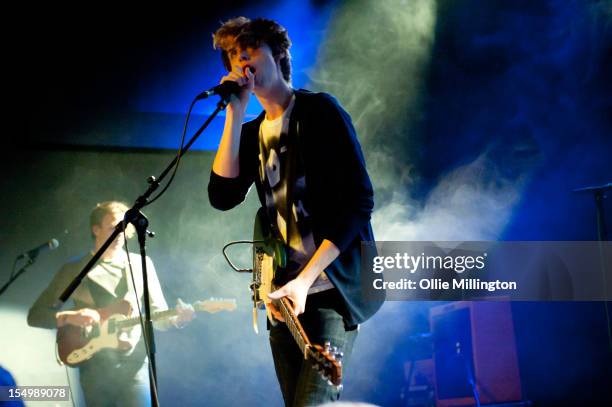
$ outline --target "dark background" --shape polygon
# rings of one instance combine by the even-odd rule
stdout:
[[[5,120],[2,168],[3,216],[0,222],[0,279],[7,279],[14,256],[55,236],[61,243],[60,249],[44,257],[0,299],[1,308],[23,314],[62,263],[89,248],[87,215],[96,202],[109,199],[132,201],[146,186],[145,177],[159,173],[173,156],[188,104],[194,95],[218,82],[223,70],[209,38],[221,20],[240,14],[271,15],[287,25],[294,42],[294,86],[334,92],[354,118],[376,191],[375,232],[385,240],[415,239],[596,240],[596,214],[591,195],[571,193],[575,188],[612,182],[612,117],[612,7],[609,1],[448,1],[392,2],[398,15],[416,4],[432,4],[436,17],[422,74],[411,79],[419,84],[412,106],[388,113],[397,100],[409,62],[393,65],[402,52],[412,60],[411,50],[402,48],[402,25],[384,24],[383,5],[368,1],[252,2],[212,3],[197,11],[127,10],[118,8],[22,10],[6,16],[16,24],[7,26]],[[219,250],[229,240],[249,238],[257,199],[250,195],[245,205],[226,214],[211,209],[206,196],[206,183],[219,133],[218,127],[184,159],[174,184],[162,199],[145,210],[158,236],[149,242],[149,253],[155,261],[169,304],[179,296],[189,302],[213,296],[238,298],[239,309],[233,314],[203,315],[185,330],[159,334],[161,404],[208,405],[281,404],[265,334],[255,337],[250,327],[248,278],[229,272]],[[603,303],[532,303],[513,303],[514,325],[525,398],[543,405],[596,405],[609,397],[612,360]],[[427,331],[429,303],[388,303],[374,319],[363,325],[345,385],[345,398],[398,406],[410,334]],[[44,379],[44,362],[18,344],[35,331],[25,326],[4,334],[0,362],[25,384]],[[368,98],[380,100],[384,108],[369,116],[365,107],[350,97],[362,89],[374,89]],[[377,43],[350,41],[341,32],[360,30]],[[197,107],[193,121],[200,124],[214,106],[212,102]],[[339,69],[347,66],[363,67],[363,78]],[[378,74],[398,80],[385,87]],[[612,217],[610,199],[605,200],[605,216]],[[381,57],[371,55],[382,48]]]

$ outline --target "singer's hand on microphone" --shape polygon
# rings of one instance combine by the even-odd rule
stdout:
[[[229,107],[230,111],[238,112],[244,114],[249,101],[251,92],[253,91],[255,75],[251,71],[249,67],[245,69],[238,65],[234,65],[233,70],[221,79],[220,83],[223,83],[227,81],[233,81],[242,87],[242,91],[238,97],[234,96],[231,97]]]

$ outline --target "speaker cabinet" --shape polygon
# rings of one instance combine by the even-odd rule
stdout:
[[[430,308],[430,323],[434,341],[434,372],[436,388],[436,405],[442,407],[470,406],[475,405],[473,382],[482,404],[501,403],[521,400],[522,396],[510,302],[504,301],[483,301],[477,302],[461,301]]]

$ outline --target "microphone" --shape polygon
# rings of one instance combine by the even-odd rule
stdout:
[[[47,242],[18,256],[17,260],[18,259],[29,258],[27,259],[33,260],[41,253],[43,252],[57,249],[59,246],[59,241],[54,238]]]
[[[230,95],[235,94],[235,95],[241,93],[242,87],[238,85],[238,83],[234,81],[226,81],[212,88],[197,95],[195,101],[205,99],[213,95],[218,95],[225,99],[228,99]]]

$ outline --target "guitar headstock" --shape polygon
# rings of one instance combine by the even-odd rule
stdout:
[[[207,299],[209,300],[198,301],[193,304],[194,310],[198,311],[202,311],[211,313],[215,313],[221,311],[231,311],[235,310],[237,306],[235,299],[213,298]]]
[[[309,351],[308,357],[323,377],[328,380],[328,384],[336,386],[341,386],[342,380],[342,361],[343,353],[338,351],[336,347],[331,346],[330,342],[326,342],[324,346],[313,344]]]

